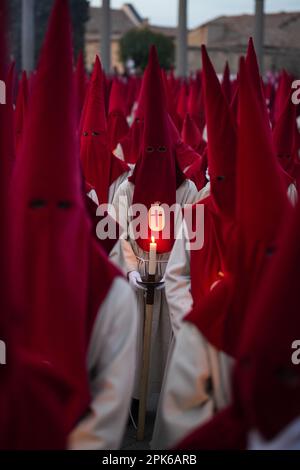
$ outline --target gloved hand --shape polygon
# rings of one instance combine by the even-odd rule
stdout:
[[[141,290],[146,290],[146,288],[141,285],[138,284],[138,280],[140,283],[142,280],[140,275],[139,272],[135,271],[131,271],[128,275],[129,284],[130,284],[132,288],[136,291]]]

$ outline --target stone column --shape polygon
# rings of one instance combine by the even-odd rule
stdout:
[[[110,7],[110,0],[102,0],[102,19],[100,27],[101,27],[101,59],[103,67],[106,73],[110,73],[111,61],[111,30]]]
[[[264,72],[264,0],[255,0],[255,14],[254,37],[254,42],[261,74],[262,76]]]
[[[187,45],[187,0],[179,0],[178,9],[178,19],[177,42],[177,75],[181,77],[186,77],[188,72],[187,67],[187,56],[188,52]]]
[[[22,67],[24,71],[30,72],[34,70],[35,46],[35,35],[34,12],[34,0],[22,0]]]

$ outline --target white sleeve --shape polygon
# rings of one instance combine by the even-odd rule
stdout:
[[[128,181],[124,181],[119,187],[117,191],[113,200],[113,204],[115,212],[116,219],[123,231],[121,238],[115,246],[110,254],[110,259],[122,269],[125,275],[131,271],[138,270],[138,266],[136,258],[130,243],[128,240],[128,197],[126,189],[130,183]]]
[[[207,344],[203,337],[195,326],[189,323],[185,323],[182,327],[176,339],[174,352],[170,362],[163,391],[153,439],[151,445],[151,449],[166,449],[172,447],[193,430],[212,417],[214,408],[213,400],[209,393],[211,372],[207,352]]]
[[[210,182],[209,182],[198,192],[197,201],[198,202],[199,202],[209,196],[211,191],[210,190]]]
[[[121,160],[124,161],[124,154],[122,146],[120,143],[118,143],[116,148],[114,149],[112,153]]]
[[[88,366],[92,399],[89,414],[83,418],[69,436],[68,448],[74,450],[89,450],[116,449],[120,447],[127,421],[132,393],[136,361],[137,314],[135,297],[126,281],[117,277],[105,301],[100,308],[93,330],[88,353]]]
[[[128,178],[129,174],[129,172],[126,172],[121,175],[111,184],[109,188],[108,201],[109,204],[112,204],[116,193],[121,184]]]
[[[86,195],[92,200],[94,201],[97,206],[99,206],[99,202],[97,194],[95,190],[93,189]]]
[[[182,202],[182,204],[192,204],[198,201],[198,191],[196,185],[190,180],[188,179],[185,181],[186,185],[186,190],[185,194],[184,199]]]
[[[298,200],[298,194],[297,189],[294,183],[293,183],[289,185],[287,192],[288,198],[294,208],[297,204]]]
[[[182,236],[176,240],[171,253],[167,266],[165,276],[165,291],[169,309],[171,322],[174,335],[176,336],[182,324],[183,319],[186,315],[191,310],[193,303],[191,292],[190,263],[190,254],[186,247],[187,240],[186,242],[185,228],[182,229]]]

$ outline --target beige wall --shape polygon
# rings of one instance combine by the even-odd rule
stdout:
[[[205,25],[204,27],[199,28],[189,31],[188,36],[188,46],[191,46],[200,47],[201,44],[207,44],[207,41],[208,29]]]
[[[87,71],[91,71],[95,60],[95,56],[100,54],[100,48],[101,44],[99,39],[95,38],[90,38],[92,39],[87,40],[85,45],[86,63]],[[111,64],[112,70],[115,66],[119,72],[123,72],[123,66],[119,58],[119,41],[114,39],[111,43]]]

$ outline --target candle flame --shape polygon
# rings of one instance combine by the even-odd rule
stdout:
[[[153,235],[151,238],[152,243],[155,243],[155,237]]]

